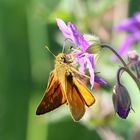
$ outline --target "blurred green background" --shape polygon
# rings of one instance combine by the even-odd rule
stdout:
[[[47,44],[51,51],[56,55],[61,52],[64,39],[56,24],[55,18],[58,17],[66,21],[71,21],[75,23],[81,33],[86,33],[95,34],[99,36],[102,42],[110,44],[115,48],[119,46],[125,35],[126,34],[119,34],[113,31],[112,27],[129,16],[132,16],[136,11],[140,10],[140,1],[138,0],[90,0],[79,0],[75,1],[61,0],[29,0],[31,1],[23,0],[1,0],[0,3],[0,140],[82,140],[140,140],[140,108],[139,110],[140,103],[139,101],[140,97],[139,92],[131,78],[125,74],[123,80],[127,86],[131,94],[133,109],[134,107],[135,113],[132,110],[127,120],[120,119],[114,112],[111,99],[112,91],[106,88],[100,87],[93,91],[93,93],[96,97],[97,102],[92,108],[88,109],[83,119],[77,123],[72,120],[67,106],[63,106],[52,112],[42,116],[36,116],[35,114],[36,108],[42,96],[47,85],[48,76],[54,65],[54,57],[43,47]],[[116,71],[120,64],[117,62],[113,64],[110,59],[111,53],[105,50],[102,54],[97,64],[97,71],[101,72],[101,76],[103,77],[113,86],[115,82]],[[139,51],[140,53],[140,48],[134,46]]]

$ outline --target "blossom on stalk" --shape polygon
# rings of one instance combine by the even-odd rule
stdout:
[[[86,68],[87,69],[88,69],[90,76],[90,83],[92,88],[93,88],[95,79],[95,71],[94,60],[96,55],[93,53],[94,49],[93,51],[94,46],[97,46],[98,48],[99,40],[97,37],[93,37],[86,35],[85,36],[80,34],[77,29],[75,25],[73,23],[69,22],[68,21],[67,26],[64,21],[58,18],[56,20],[59,28],[63,34],[68,40],[79,48],[80,49],[73,52],[73,53],[76,60],[79,63],[80,67],[79,69],[81,73],[84,73]],[[98,52],[98,49],[97,50]]]
[[[134,51],[129,51],[128,54],[128,59],[129,65],[130,65],[132,70],[133,70],[136,75],[137,79],[140,80],[140,60],[138,55],[136,51],[132,50]]]
[[[137,13],[136,12],[134,16],[123,21],[122,22],[121,24],[114,28],[118,31],[121,32],[127,32],[128,34],[128,35],[124,40],[119,49],[118,52],[121,55],[125,55],[126,53],[129,49],[135,42],[140,41],[140,12]]]
[[[130,63],[138,61],[139,57],[136,51],[135,50],[131,50],[133,51],[130,51],[126,54],[128,54],[128,62]]]
[[[129,94],[127,90],[123,85],[118,83],[114,88],[114,89],[113,93],[114,92],[112,97],[113,101],[114,108],[115,110],[121,118],[126,119],[130,111],[131,107],[131,100]]]

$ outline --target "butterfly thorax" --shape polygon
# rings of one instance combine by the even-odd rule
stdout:
[[[67,80],[65,78],[71,74],[73,74],[71,72],[71,68],[72,66],[71,65],[73,61],[71,57],[63,53],[61,53],[56,56],[55,67],[54,72],[55,70],[55,76],[60,83],[61,81],[61,84],[65,84],[65,80]]]

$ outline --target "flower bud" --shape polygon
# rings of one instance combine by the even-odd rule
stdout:
[[[130,62],[137,61],[139,57],[136,51],[134,49],[133,51],[129,51],[128,54],[128,61]]]
[[[138,79],[140,80],[140,60],[138,55],[136,51],[129,51],[128,54],[128,60],[130,64],[131,67],[130,67],[132,71],[134,71]]]
[[[131,100],[128,92],[126,88],[121,84],[117,84],[114,88],[113,93],[113,98],[112,96],[115,111],[116,111],[121,118],[126,119],[130,111],[131,107]]]

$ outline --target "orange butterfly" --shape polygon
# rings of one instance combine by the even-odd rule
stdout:
[[[48,83],[48,85],[43,98],[40,103],[37,109],[36,114],[39,115],[44,114],[51,111],[55,109],[61,105],[65,103],[68,104],[72,117],[75,121],[79,121],[83,116],[85,113],[85,106],[89,107],[90,106],[94,103],[95,103],[95,98],[82,81],[81,78],[85,79],[86,76],[80,73],[72,66],[73,60],[69,57],[63,53],[61,53],[56,56],[55,67],[53,71],[51,72],[50,77]]]

